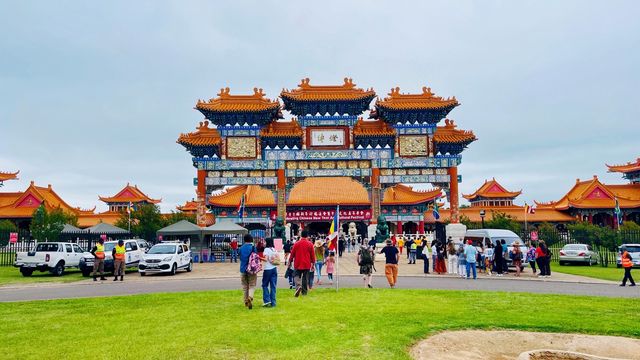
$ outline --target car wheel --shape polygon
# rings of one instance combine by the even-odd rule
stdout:
[[[171,275],[175,275],[177,271],[177,265],[174,263],[172,266],[171,271]]]
[[[83,277],[89,277],[91,275],[91,271],[83,271],[82,273]]]
[[[191,272],[193,268],[193,263],[191,260],[187,268],[186,269],[187,272]]]
[[[33,271],[33,269],[24,268],[20,268],[21,275],[22,274],[24,277],[28,277],[32,275]]]
[[[61,260],[51,271],[51,273],[55,276],[62,276],[64,272],[64,264]]]
[[[562,266],[566,265],[565,264],[565,262],[561,261],[559,261],[559,265]]]
[[[140,276],[145,276],[146,274],[146,272],[139,272]]]

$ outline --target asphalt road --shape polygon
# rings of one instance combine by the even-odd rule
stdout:
[[[239,278],[193,279],[170,278],[165,281],[147,281],[133,280],[128,282],[125,277],[125,282],[114,282],[110,280],[101,282],[84,281],[80,283],[62,284],[50,284],[35,286],[0,287],[0,302],[6,302],[93,297],[157,293],[236,289],[240,289],[240,283]],[[398,288],[413,289],[431,289],[454,290],[518,292],[614,297],[633,298],[640,298],[640,287],[620,287],[616,284],[579,283],[569,282],[536,280],[526,281],[501,278],[480,278],[476,280],[466,280],[455,278],[449,278],[410,276],[405,276],[398,279]],[[340,286],[345,287],[363,287],[362,279],[358,276],[345,276],[340,278]],[[386,277],[374,277],[373,284],[374,288],[380,287],[387,288]],[[288,288],[288,283],[282,278],[278,278],[279,288]],[[257,285],[260,286],[260,278]]]

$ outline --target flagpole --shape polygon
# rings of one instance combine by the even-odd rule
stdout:
[[[529,207],[526,202],[525,205],[525,209],[524,207],[525,212],[524,216],[525,222],[525,238],[526,236],[528,231],[527,220],[527,214],[529,211]]]
[[[334,248],[334,252],[338,253],[334,255],[336,261],[335,271],[336,275],[336,292],[338,292],[339,288],[339,256],[335,256],[339,254],[339,245],[340,226],[339,205],[338,203],[336,210],[336,214],[335,218],[337,219],[335,226],[336,226],[337,234],[335,240],[336,247]]]

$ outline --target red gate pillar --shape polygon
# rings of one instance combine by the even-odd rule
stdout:
[[[277,216],[281,218],[286,221],[286,184],[285,169],[278,169],[277,172]]]
[[[206,188],[206,182],[207,170],[197,170],[197,204],[196,221],[198,226],[202,227],[206,227],[206,203],[207,199]]]
[[[402,221],[397,221],[397,225],[396,226],[397,230],[395,231],[399,234],[402,234],[403,232],[403,226]]]
[[[450,185],[450,190],[449,199],[451,210],[451,223],[459,223],[459,203],[458,182],[458,178],[457,167],[449,167]]]
[[[380,178],[380,168],[372,168],[371,177],[371,192],[372,212],[372,216],[371,223],[373,224],[377,223],[377,219],[381,212],[381,198],[380,200],[381,192],[381,186],[379,176]]]

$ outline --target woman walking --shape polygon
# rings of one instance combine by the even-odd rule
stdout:
[[[372,275],[374,263],[373,253],[365,246],[361,246],[360,250],[359,250],[357,258],[357,262],[360,267],[360,274],[363,275],[364,287],[372,288],[371,281],[372,283]]]
[[[317,285],[321,284],[321,273],[324,262],[325,256],[325,251],[324,244],[322,240],[316,240],[314,247],[316,261],[315,264],[315,269],[316,283]]]
[[[536,273],[536,249],[531,241],[529,244],[529,248],[526,255],[526,260],[529,264],[532,269],[534,276]]]
[[[458,273],[458,258],[456,249],[454,244],[452,240],[449,240],[448,244],[447,245],[447,251],[448,273],[457,275]]]
[[[277,270],[277,266],[280,262],[279,254],[277,252],[274,247],[274,242],[272,238],[267,238],[264,251],[263,252],[263,258],[265,263],[262,280],[263,298],[263,307],[275,307],[276,305]]]

